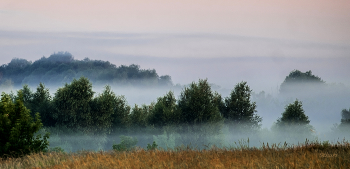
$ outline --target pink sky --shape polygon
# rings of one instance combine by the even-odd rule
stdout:
[[[213,33],[275,38],[299,40],[318,42],[324,42],[350,45],[350,12],[350,2],[347,0],[270,0],[243,0],[239,1],[229,0],[217,0],[213,1],[205,0],[193,0],[189,1],[181,0],[172,1],[168,0],[97,0],[77,0],[73,1],[63,0],[58,1],[48,0],[22,0],[18,1],[8,0],[1,0],[0,5],[0,30],[58,31],[108,31],[130,33]]]

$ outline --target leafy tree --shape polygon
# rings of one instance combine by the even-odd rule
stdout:
[[[159,84],[162,86],[172,86],[173,84],[171,78],[171,76],[167,75],[163,75],[165,76],[160,76],[159,79]]]
[[[51,55],[50,56],[48,59],[48,61],[53,62],[65,63],[69,63],[74,61],[74,58],[71,53],[67,52],[61,52],[63,51],[59,52],[58,52]]]
[[[45,134],[42,140],[40,134],[35,137],[35,133],[41,129],[42,125],[39,114],[37,113],[34,119],[30,116],[30,111],[24,106],[23,101],[23,94],[21,90],[17,93],[16,102],[13,102],[10,96],[4,93],[1,95],[0,110],[0,157],[18,157],[29,154],[35,152],[43,151],[47,148],[49,144],[47,140],[49,136],[49,132]]]
[[[304,125],[309,124],[308,116],[306,116],[304,111],[302,107],[302,102],[301,102],[297,100],[293,103],[288,105],[286,108],[284,113],[282,113],[282,117],[277,120],[277,124],[286,125],[292,124],[295,125]]]
[[[296,137],[296,135],[305,139],[305,137],[310,136],[314,130],[314,128],[310,125],[310,121],[306,115],[302,107],[302,102],[301,102],[297,100],[295,102],[290,104],[286,107],[284,112],[282,113],[282,117],[276,120],[278,121],[273,125],[273,130],[281,133],[287,137]]]
[[[27,86],[29,85],[24,85],[22,89],[20,90],[22,90],[23,98],[23,102],[26,108],[30,110],[31,110],[31,116],[34,118],[36,112],[33,112],[32,109],[33,105],[32,107],[33,99],[33,94],[29,87]]]
[[[47,127],[51,127],[55,126],[56,122],[56,121],[53,116],[54,110],[53,104],[52,103],[52,99],[48,89],[46,88],[44,84],[40,83],[37,88],[37,89],[35,93],[33,93],[32,102],[32,112],[39,112],[40,115],[44,126]]]
[[[180,123],[183,123],[191,125],[200,124],[204,124],[208,122],[217,122],[222,120],[217,103],[217,99],[219,99],[218,94],[213,94],[210,86],[206,80],[199,80],[198,84],[193,83],[187,88],[185,88],[182,92],[178,101],[178,106],[180,111],[181,117]]]
[[[102,94],[101,94],[97,97],[93,99],[92,105],[92,115],[94,123],[94,125],[98,131],[104,131],[108,130],[112,127],[113,123],[112,115],[115,113],[116,105],[118,101],[114,93],[114,92],[111,91],[110,86],[106,86],[105,89]]]
[[[298,91],[303,90],[302,92],[309,91],[316,87],[314,86],[317,85],[324,85],[325,83],[321,78],[312,74],[311,70],[308,71],[304,73],[298,70],[293,70],[285,79],[281,85],[280,88],[280,93],[283,94],[289,94],[294,93]]]
[[[130,119],[131,127],[135,129],[139,128],[143,128],[147,126],[148,126],[148,119],[149,115],[152,110],[154,105],[152,104],[148,106],[147,105],[143,105],[140,107],[138,107],[135,103],[135,107],[133,107],[130,115]]]
[[[256,103],[251,101],[250,99],[252,90],[250,90],[250,88],[245,81],[240,83],[238,83],[232,91],[229,97],[225,98],[225,107],[221,109],[223,109],[223,117],[226,119],[227,123],[233,124],[234,125],[233,130],[238,131],[242,129],[249,130],[256,130],[260,128],[261,124],[259,124],[262,120],[262,118],[256,114],[257,110],[256,109]]]
[[[74,79],[71,84],[65,84],[64,88],[59,88],[55,94],[53,102],[55,109],[54,117],[57,121],[57,125],[61,125],[66,126],[69,128],[82,129],[87,130],[91,130],[93,126],[95,120],[92,116],[91,106],[90,108],[91,103],[94,93],[92,90],[92,85],[87,78],[82,77],[78,80]]]
[[[217,93],[213,93],[210,86],[206,80],[199,80],[198,84],[193,83],[187,88],[183,90],[178,101],[178,108],[180,116],[179,124],[181,125],[177,132],[182,134],[180,142],[184,144],[196,144],[200,147],[203,145],[207,144],[210,137],[221,132],[222,124],[222,117],[219,111],[218,99],[221,99]]]
[[[1,72],[4,78],[3,79],[5,82],[7,78],[8,79],[11,79],[12,83],[13,81],[15,85],[20,84],[21,82],[24,77],[29,75],[30,74],[26,71],[30,68],[31,62],[24,59],[14,58],[13,58],[9,64],[1,66],[0,72]],[[10,77],[12,78],[9,78]]]
[[[127,102],[124,96],[116,96],[115,98],[114,96],[114,102],[113,104],[114,108],[113,107],[114,112],[112,115],[113,122],[113,126],[114,128],[125,129],[130,125],[130,118],[129,120],[130,109],[131,109],[129,105],[127,105]]]
[[[155,104],[153,109],[149,118],[149,122],[150,124],[155,126],[156,127],[162,127],[168,125],[174,124],[178,122],[179,118],[179,114],[177,113],[177,109],[176,100],[174,96],[173,92],[169,91],[164,97],[159,97],[156,104]]]
[[[342,115],[341,123],[340,123],[339,127],[341,130],[345,130],[345,131],[349,130],[350,124],[350,108],[349,110],[345,109],[343,109],[341,113]]]

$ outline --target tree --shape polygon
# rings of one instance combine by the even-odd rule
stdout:
[[[35,93],[33,93],[31,104],[32,112],[39,112],[40,116],[41,116],[42,122],[45,127],[51,127],[55,126],[56,122],[57,121],[53,118],[54,108],[52,103],[52,99],[48,89],[46,88],[44,84],[40,83],[37,88],[37,89]]]
[[[280,88],[280,93],[283,94],[292,94],[296,92],[308,92],[314,89],[315,89],[316,85],[319,86],[323,86],[325,83],[321,78],[312,74],[311,70],[307,71],[304,73],[298,70],[293,70],[285,79],[281,85]]]
[[[113,103],[114,109],[114,113],[112,114],[113,124],[113,128],[126,129],[130,124],[129,113],[130,115],[130,109],[131,109],[129,105],[127,105],[127,102],[124,96],[117,96],[115,97],[114,98],[114,105]]]
[[[171,76],[167,75],[163,75],[165,76],[160,76],[158,82],[159,85],[162,86],[173,86],[172,79],[171,81]]]
[[[64,88],[59,88],[55,94],[53,102],[55,109],[54,117],[57,121],[57,125],[67,126],[69,128],[88,130],[93,130],[94,119],[92,116],[91,106],[90,108],[91,103],[94,93],[92,90],[92,85],[86,77],[82,77],[78,80],[74,79],[71,84],[65,84]]]
[[[144,105],[143,105],[140,107],[135,104],[135,105],[132,109],[130,116],[130,120],[131,126],[133,129],[143,128],[147,126],[148,126],[148,118],[154,106],[153,104],[149,105],[150,106]]]
[[[221,99],[220,95],[211,91],[211,88],[207,81],[208,80],[199,80],[198,84],[193,82],[188,88],[186,87],[182,92],[178,101],[178,108],[180,117],[178,133],[181,133],[181,142],[186,145],[191,143],[196,144],[201,147],[202,146],[208,144],[211,137],[221,132],[222,124],[223,119],[219,111],[218,99]]]
[[[350,107],[349,110],[345,109],[343,109],[341,113],[342,115],[341,123],[340,123],[339,127],[341,130],[348,131],[350,126]]]
[[[34,118],[36,112],[33,112],[32,110],[33,94],[29,87],[27,86],[29,85],[24,85],[22,89],[21,89],[23,96],[23,102],[26,108],[30,110],[31,110],[31,116]]]
[[[34,119],[30,116],[30,111],[24,106],[23,99],[23,94],[21,90],[17,93],[16,102],[13,102],[10,96],[4,93],[1,94],[0,111],[0,157],[18,157],[23,156],[29,154],[33,152],[38,152],[43,151],[47,148],[49,144],[47,140],[49,136],[49,132],[45,134],[42,140],[40,134],[35,136],[36,132],[37,132],[41,129],[42,125],[39,114],[37,112]]]
[[[295,137],[295,135],[297,135],[303,139],[305,139],[305,137],[310,136],[314,130],[314,128],[310,125],[310,121],[306,115],[302,107],[302,102],[301,102],[297,100],[295,102],[290,104],[286,106],[285,111],[282,113],[282,117],[276,120],[278,121],[273,125],[273,130],[281,133],[287,137]]]
[[[304,125],[309,124],[308,116],[306,116],[302,107],[302,102],[301,102],[297,100],[292,104],[289,104],[286,108],[284,112],[283,114],[282,112],[282,117],[277,120],[277,124],[286,125],[291,125],[289,124],[296,125]]]
[[[149,124],[153,125],[156,127],[162,127],[168,125],[175,124],[178,122],[179,118],[177,111],[176,99],[175,98],[173,92],[169,91],[165,96],[161,97],[158,98],[157,102],[154,106],[149,118]]]
[[[110,130],[113,125],[113,121],[117,121],[119,122],[119,126],[123,126],[124,123],[127,123],[127,119],[123,118],[123,114],[129,113],[124,110],[123,111],[124,106],[119,104],[122,104],[119,99],[111,90],[110,86],[106,86],[105,89],[102,94],[101,94],[97,97],[93,99],[92,106],[92,115],[94,122],[94,126],[96,126],[96,130],[101,131],[106,131],[110,132]],[[117,118],[119,119],[114,119],[111,117]]]
[[[193,83],[188,87],[183,90],[178,101],[178,105],[180,112],[181,116],[180,123],[190,124],[188,125],[204,124],[210,122],[217,122],[222,120],[217,103],[217,99],[219,99],[218,94],[213,94],[210,86],[206,80],[202,80],[200,79],[198,83],[199,84]]]
[[[248,130],[256,130],[260,128],[261,124],[259,124],[262,120],[262,118],[256,114],[257,110],[256,109],[256,103],[251,101],[250,99],[252,90],[250,90],[250,88],[247,84],[247,82],[240,82],[242,83],[238,83],[232,91],[229,97],[225,98],[225,106],[223,109],[223,117],[226,119],[227,123],[233,124],[233,130],[237,131],[241,131],[241,129]]]

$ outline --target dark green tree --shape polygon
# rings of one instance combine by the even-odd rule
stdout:
[[[251,94],[252,90],[250,90],[250,88],[247,84],[247,82],[240,82],[242,83],[238,83],[232,91],[229,97],[225,98],[225,106],[223,109],[223,117],[225,118],[226,122],[233,125],[232,131],[233,130],[238,132],[242,130],[242,129],[246,131],[249,130],[256,130],[260,128],[261,124],[262,118],[256,114],[257,110],[256,109],[256,103],[251,101]]]
[[[82,77],[78,80],[74,79],[71,84],[65,84],[64,88],[59,88],[55,94],[55,96],[53,99],[53,103],[55,108],[54,117],[57,121],[57,125],[64,126],[71,128],[78,129],[87,130],[91,131],[94,127],[94,120],[91,109],[91,102],[93,98],[94,93],[92,90],[92,85],[87,78]]]
[[[135,104],[135,105],[132,109],[130,116],[130,122],[132,129],[144,128],[144,127],[148,126],[148,119],[151,112],[154,106],[153,104],[146,106],[148,105],[143,105],[140,107]]]
[[[220,95],[211,91],[211,87],[207,81],[208,80],[199,80],[198,84],[193,82],[190,86],[185,88],[182,92],[178,101],[178,108],[180,116],[180,120],[179,122],[180,126],[178,129],[178,133],[181,133],[181,137],[180,142],[186,145],[191,144],[195,144],[200,147],[209,143],[209,139],[214,135],[219,134],[221,131],[223,118],[222,117],[219,110],[218,99],[221,99]]]
[[[51,127],[55,126],[56,122],[57,121],[53,118],[54,108],[52,103],[52,99],[48,88],[46,88],[44,84],[40,83],[37,88],[36,92],[34,93],[33,94],[31,105],[32,109],[32,112],[39,112],[40,116],[41,116],[42,122],[45,127]]]
[[[156,127],[162,127],[168,125],[176,124],[179,120],[179,118],[180,118],[178,113],[177,110],[176,100],[174,95],[173,92],[169,91],[165,96],[161,97],[158,98],[157,102],[154,106],[149,118],[149,124],[153,125]]]
[[[281,118],[277,119],[277,122],[273,125],[272,130],[278,132],[283,135],[284,135],[285,138],[300,138],[305,139],[305,137],[307,137],[311,135],[314,130],[314,128],[310,125],[310,121],[307,116],[306,116],[302,106],[302,102],[301,102],[297,100],[295,102],[288,105],[283,113]]]
[[[308,121],[308,116],[306,116],[304,111],[302,107],[302,102],[297,100],[293,103],[288,105],[286,108],[284,113],[282,113],[282,117],[277,120],[277,124],[286,125],[292,124],[293,125],[305,125],[310,123],[309,119]]]
[[[308,71],[304,73],[298,70],[293,70],[285,79],[281,85],[280,88],[280,93],[283,94],[292,94],[298,92],[309,92],[313,90],[317,85],[317,87],[324,86],[325,82],[319,77],[312,74],[311,70]]]
[[[345,109],[343,109],[341,113],[342,115],[341,124],[340,122],[339,129],[341,129],[343,131],[348,131],[350,128],[350,108],[349,110]]]
[[[30,110],[31,112],[31,116],[34,118],[36,112],[32,111],[33,103],[33,93],[29,87],[27,86],[29,85],[24,85],[22,89],[21,89],[23,96],[23,102],[26,108]]]
[[[41,140],[41,134],[35,135],[41,129],[42,125],[40,118],[39,113],[36,113],[34,120],[30,115],[30,111],[24,106],[23,101],[23,94],[21,90],[17,93],[16,102],[13,102],[10,96],[4,93],[1,95],[0,110],[0,157],[18,157],[29,154],[33,152],[38,152],[43,151],[47,148],[49,144],[47,140],[49,136],[49,132],[45,134]]]
[[[181,116],[180,123],[183,123],[191,125],[200,124],[204,124],[210,122],[217,122],[223,119],[219,111],[218,103],[217,99],[220,99],[217,94],[213,93],[210,86],[206,80],[202,80],[200,79],[197,85],[194,81],[188,88],[186,87],[181,93],[180,97],[178,101],[178,105],[180,112]]]
[[[125,129],[130,126],[130,120],[129,116],[130,112],[131,109],[129,105],[127,105],[127,102],[124,96],[117,96],[115,97],[114,98],[114,102],[113,107],[114,105],[114,113],[112,114],[113,124],[113,128]]]
[[[129,107],[125,105],[125,101],[115,95],[115,93],[111,90],[110,86],[106,86],[105,89],[102,94],[101,94],[97,97],[93,99],[92,108],[94,123],[94,125],[98,131],[106,131],[110,132],[113,125],[121,128],[125,128],[126,127],[128,122],[128,118],[127,116],[129,112]]]

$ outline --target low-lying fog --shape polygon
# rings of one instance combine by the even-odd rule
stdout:
[[[321,141],[328,140],[333,142],[340,141],[344,138],[349,139],[349,133],[331,133],[335,123],[340,123],[342,109],[350,109],[350,87],[345,85],[337,84],[330,84],[325,88],[320,88],[314,87],[307,90],[310,92],[293,92],[287,96],[279,94],[272,94],[268,92],[253,90],[251,98],[257,105],[257,114],[262,117],[262,125],[260,133],[251,135],[247,134],[238,134],[230,131],[228,126],[225,126],[220,137],[224,138],[224,142],[218,138],[215,142],[215,138],[219,136],[212,137],[214,143],[228,146],[230,145],[235,146],[234,141],[244,140],[246,145],[247,138],[250,138],[250,146],[256,146],[260,147],[263,142],[276,143],[284,143],[285,140],[290,143],[305,142],[305,136],[298,136],[297,133],[292,136],[297,140],[286,140],[286,138],[272,132],[271,127],[281,115],[284,111],[286,106],[297,99],[302,101],[305,114],[309,117],[310,123],[315,129],[308,138],[311,140],[317,139]],[[120,87],[111,85],[112,89],[117,95],[124,95],[129,105],[132,107],[136,104],[140,105],[144,104],[148,105],[152,102],[156,102],[157,98],[163,96],[169,91],[173,91],[177,99],[185,86],[175,86],[171,88],[150,88],[128,87]],[[64,133],[56,132],[50,138],[52,146],[62,146],[71,151],[77,151],[76,147],[71,145],[78,144],[82,144],[80,139],[85,139],[86,143],[83,143],[85,146],[79,148],[89,149],[97,145],[95,138],[83,134],[77,135],[70,135],[64,136]],[[137,137],[139,142],[138,145],[145,147],[153,141],[157,141],[159,146],[172,147],[167,144],[175,145],[175,141],[170,139],[176,139],[176,135],[157,133],[161,135],[142,136],[144,132],[140,131],[141,133],[136,132],[133,136]],[[111,137],[101,136],[101,140],[97,139],[99,146],[91,149],[111,149],[112,145],[120,142],[119,134]],[[230,89],[222,88],[212,83],[212,91],[217,91],[224,98],[229,95],[234,86]],[[93,90],[97,94],[102,92],[104,86],[93,85]],[[52,94],[57,90],[57,87],[47,86]],[[34,92],[36,87],[32,86],[31,88]],[[163,142],[167,140],[170,142]]]

